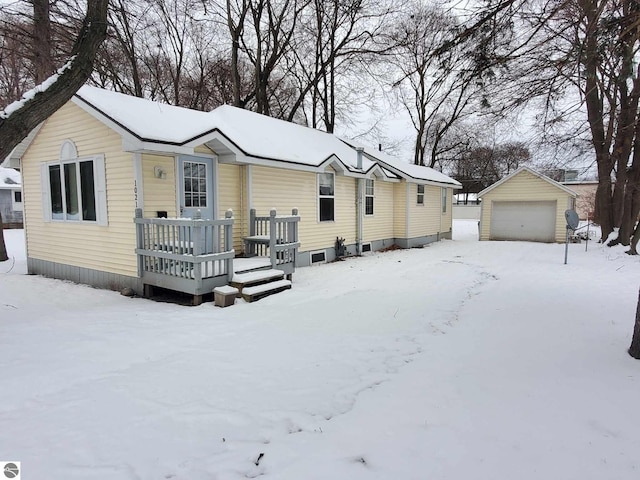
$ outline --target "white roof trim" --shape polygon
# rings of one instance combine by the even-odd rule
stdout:
[[[382,160],[376,159],[377,162],[382,165],[384,169],[388,170],[394,174],[406,180],[407,182],[425,185],[438,186],[442,187],[444,186],[449,187],[455,189],[462,189],[462,185],[457,183],[440,182],[429,180],[415,178],[404,172],[398,168],[392,165],[388,164]]]
[[[520,173],[526,171],[531,174],[563,191],[572,196],[577,197],[578,195],[577,193],[561,184],[546,176],[538,172],[537,172],[526,166],[522,166],[515,171],[511,174],[501,179],[477,194],[479,198],[486,194],[497,187],[508,181]]]

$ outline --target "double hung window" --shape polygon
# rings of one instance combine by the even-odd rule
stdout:
[[[335,174],[333,173],[326,172],[318,174],[318,190],[319,218],[319,222],[328,221],[334,221],[335,217]]]
[[[365,184],[365,215],[374,215],[374,179],[366,179]]]
[[[424,205],[425,199],[425,185],[418,184],[417,187],[417,199],[416,201],[418,205]]]

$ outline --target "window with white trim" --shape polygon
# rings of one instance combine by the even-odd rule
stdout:
[[[319,214],[318,218],[320,222],[327,221],[334,221],[335,215],[334,216],[335,206],[335,174],[330,172],[318,173],[318,192]]]
[[[106,225],[107,221],[106,202],[106,184],[104,172],[104,157],[100,155],[78,158],[74,144],[68,140],[63,143],[59,161],[42,164],[43,217],[45,221],[51,221],[86,222]]]
[[[447,205],[448,199],[447,188],[445,187],[441,187],[442,203],[442,213],[446,215],[447,209]]]
[[[417,200],[416,200],[418,205],[424,205],[425,193],[425,185],[419,184],[417,186]]]
[[[365,215],[374,215],[374,179],[365,179]]]
[[[23,211],[22,194],[21,190],[13,190],[12,192],[11,190],[12,196],[12,209],[15,211]]]

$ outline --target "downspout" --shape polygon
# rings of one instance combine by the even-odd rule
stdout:
[[[362,255],[363,228],[363,185],[364,179],[358,177],[357,181],[356,204],[356,255]],[[356,147],[357,159],[357,168],[361,173],[363,169],[363,155],[364,147]]]

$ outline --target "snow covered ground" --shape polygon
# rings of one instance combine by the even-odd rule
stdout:
[[[0,265],[0,459],[22,461],[22,479],[235,479],[259,477],[276,479],[640,479],[640,363],[627,355],[640,281],[640,259],[593,243],[570,245],[568,266],[563,264],[564,246],[516,242],[478,242],[476,221],[455,221],[453,239],[421,249],[394,251],[296,271],[293,289],[250,305],[241,301],[224,310],[210,304],[188,307],[122,297],[117,293],[26,275],[22,230],[5,231],[11,260]]]

